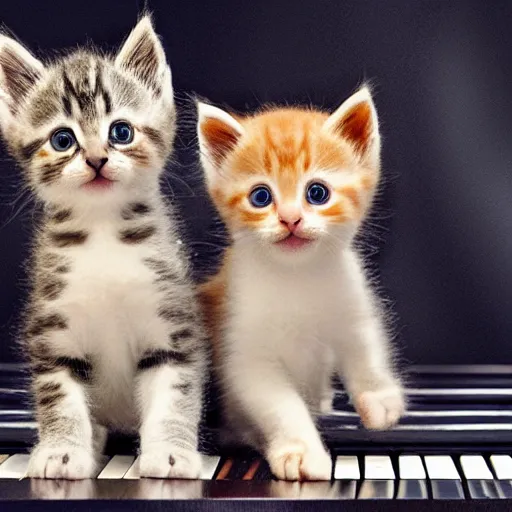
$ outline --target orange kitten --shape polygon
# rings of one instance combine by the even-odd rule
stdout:
[[[380,140],[376,110],[367,87],[359,90],[331,115],[319,111],[293,108],[271,109],[253,116],[238,118],[210,105],[199,103],[198,135],[208,190],[229,230],[233,240],[219,273],[202,287],[202,298],[208,325],[215,344],[215,362],[223,389],[226,413],[233,427],[251,443],[264,452],[274,474],[281,479],[330,479],[331,461],[314,423],[314,415],[329,408],[332,397],[330,378],[335,370],[344,381],[365,426],[374,429],[383,429],[395,424],[404,410],[404,398],[400,382],[393,372],[388,347],[388,337],[379,306],[372,293],[353,245],[353,240],[369,208],[379,179],[380,159]]]

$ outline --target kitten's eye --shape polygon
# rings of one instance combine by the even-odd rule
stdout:
[[[263,208],[267,206],[272,203],[272,196],[271,192],[268,187],[264,186],[258,186],[252,191],[249,197],[249,200],[254,207],[259,208]]]
[[[329,190],[324,184],[320,183],[312,183],[307,187],[306,194],[306,198],[309,203],[313,205],[320,205],[324,204],[329,200],[330,194]]]
[[[128,144],[133,141],[134,134],[133,127],[125,121],[119,121],[113,123],[110,128],[109,138],[112,143],[119,144]]]
[[[70,129],[60,129],[51,134],[50,142],[53,148],[57,151],[62,152],[66,151],[76,144],[76,139],[72,130]]]

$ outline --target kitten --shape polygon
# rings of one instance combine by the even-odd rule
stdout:
[[[331,461],[314,423],[314,415],[331,407],[332,392],[330,381],[334,369],[342,377],[365,427],[372,429],[384,429],[396,423],[404,410],[404,399],[400,381],[393,371],[382,311],[365,277],[362,264],[353,246],[353,240],[370,206],[379,179],[380,143],[377,114],[368,88],[362,87],[330,116],[320,111],[294,108],[268,109],[254,116],[235,117],[209,104],[198,103],[198,135],[207,188],[229,231],[233,241],[225,256],[221,270],[201,288],[207,324],[215,344],[215,363],[219,373],[228,418],[242,431],[247,427],[253,429],[248,441],[264,452],[275,476],[281,479],[330,479]]]
[[[84,479],[95,475],[97,454],[101,451],[107,429],[140,433],[140,474],[146,477],[197,478],[201,462],[197,449],[203,375],[205,368],[205,344],[195,291],[189,277],[188,264],[177,243],[176,227],[168,216],[168,207],[160,190],[159,179],[175,137],[175,113],[171,75],[163,49],[148,17],[141,19],[115,57],[105,56],[91,49],[76,51],[51,63],[41,63],[14,39],[0,35],[0,111],[1,129],[8,148],[23,169],[27,183],[45,207],[34,248],[33,287],[27,314],[24,338],[30,361],[40,439],[31,456],[28,477]]]

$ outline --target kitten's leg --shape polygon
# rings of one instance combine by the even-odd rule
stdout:
[[[39,442],[32,453],[27,473],[29,477],[41,478],[78,479],[90,478],[94,475],[96,463],[93,443],[92,428],[84,385],[65,364],[76,365],[78,360],[63,357],[54,359],[53,363],[49,359],[43,362],[41,366],[48,365],[46,370],[34,374],[34,385],[37,417],[39,426]],[[51,364],[61,364],[50,370]]]
[[[325,374],[321,378],[320,382],[322,387],[320,393],[320,399],[319,412],[322,414],[328,414],[332,411],[332,407],[334,395],[334,391],[332,383],[332,373],[328,372],[329,368],[326,368]]]
[[[167,325],[151,335],[162,340],[160,348],[147,349],[139,362],[136,383],[137,395],[141,417],[140,437],[141,441],[140,472],[142,477],[167,478],[198,478],[201,466],[201,460],[198,450],[198,429],[201,411],[202,391],[204,367],[204,338],[197,321],[187,326],[175,326]]]
[[[108,437],[108,429],[105,427],[93,421],[92,424],[93,446],[93,450],[95,454],[102,455],[105,449]]]
[[[239,351],[230,355],[225,371],[224,390],[227,394],[228,406],[240,407],[243,413],[257,428],[264,440],[264,452],[273,473],[278,479],[295,480],[328,480],[331,476],[331,458],[324,448],[322,441],[304,401],[288,377],[285,371],[278,362],[256,357],[243,351]],[[259,340],[253,340],[256,347]]]
[[[383,429],[391,427],[398,422],[405,409],[404,393],[399,379],[393,374],[390,358],[387,335],[380,318],[377,313],[373,311],[370,303],[366,304],[363,302],[354,320],[345,323],[343,331],[338,329],[338,338],[334,348],[338,359],[339,370],[344,379],[345,385],[354,402],[355,407],[360,416],[364,426],[370,429]]]

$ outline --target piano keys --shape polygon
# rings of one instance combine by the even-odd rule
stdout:
[[[6,503],[12,505],[22,499],[35,503],[42,499],[104,500],[108,510],[114,510],[118,500],[185,500],[195,511],[205,498],[222,501],[223,510],[236,499],[249,499],[243,506],[270,499],[320,501],[328,508],[328,504],[343,500],[345,507],[358,503],[358,510],[374,510],[378,499],[379,509],[401,509],[409,504],[419,510],[445,510],[444,504],[464,504],[464,510],[471,510],[471,504],[486,503],[487,510],[512,510],[512,374],[512,367],[413,367],[408,384],[409,410],[397,427],[385,432],[364,431],[343,388],[337,383],[331,411],[319,418],[319,428],[332,454],[332,480],[325,482],[282,482],[274,479],[266,462],[257,454],[244,450],[227,453],[216,444],[216,431],[212,425],[205,425],[202,432],[203,470],[200,479],[192,481],[139,479],[136,444],[134,439],[111,437],[95,479],[82,482],[31,480],[24,478],[28,460],[27,451],[35,440],[36,426],[32,410],[26,408],[27,388],[21,367],[0,365],[0,510]]]
[[[28,454],[0,454],[0,503],[12,494],[18,496],[21,488],[25,489],[24,499],[70,499],[116,499],[117,493],[122,492],[131,499],[166,499],[179,494],[180,499],[229,498],[233,497],[339,500],[510,500],[512,459],[504,454],[482,455],[432,455],[428,454],[372,455],[333,455],[333,480],[326,482],[283,482],[274,479],[266,462],[254,453],[240,458],[203,455],[203,469],[199,480],[192,481],[141,479],[138,474],[138,459],[134,456],[118,455],[103,458],[96,479],[78,482],[24,479],[28,463]]]

